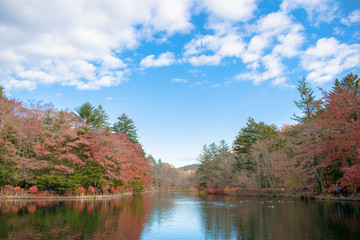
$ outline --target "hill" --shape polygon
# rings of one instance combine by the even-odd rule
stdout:
[[[196,170],[199,166],[199,164],[190,164],[192,165],[188,165],[181,167],[177,168],[180,169],[181,169],[185,171],[190,170]]]

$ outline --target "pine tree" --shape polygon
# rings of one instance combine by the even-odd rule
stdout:
[[[237,155],[237,160],[234,166],[236,170],[242,169],[246,169],[252,171],[256,170],[254,169],[255,164],[253,160],[249,156],[252,146],[259,140],[264,139],[268,139],[272,136],[277,135],[276,126],[274,125],[268,125],[263,122],[256,123],[253,118],[249,117],[248,122],[247,120],[246,126],[241,129],[233,144],[233,148]]]
[[[128,117],[124,112],[120,117],[116,118],[119,120],[113,124],[112,129],[115,132],[122,132],[126,133],[126,139],[127,139],[131,142],[135,143],[139,141],[138,140],[137,130],[134,124],[134,121]]]
[[[3,86],[0,85],[0,99],[5,98],[4,90]]]
[[[346,88],[350,90],[355,90],[359,89],[360,85],[360,79],[358,75],[353,73],[351,73],[347,75],[342,79],[341,80],[335,79],[335,80],[333,88],[333,91],[339,91],[343,88]]]
[[[257,123],[253,118],[249,117],[248,122],[247,120],[246,126],[241,129],[233,144],[234,148],[234,149],[238,154],[243,153],[248,154],[250,151],[252,145],[258,140],[262,139],[266,139],[276,134],[276,128],[273,124],[271,125],[267,125],[266,123],[262,122]]]
[[[300,100],[298,101],[293,101],[303,114],[303,116],[299,116],[295,114],[293,115],[292,119],[300,123],[305,123],[309,122],[311,118],[315,115],[316,109],[315,105],[316,101],[315,100],[315,96],[313,95],[313,91],[312,89],[308,87],[308,83],[305,78],[304,76],[298,83],[298,87],[297,88],[300,94]]]
[[[94,127],[99,128],[107,128],[109,125],[109,117],[101,105],[99,105],[98,108],[95,109],[93,115],[94,113],[94,124],[93,122]]]
[[[85,124],[91,126],[94,120],[94,109],[95,109],[93,105],[88,102],[87,102],[78,107],[75,107],[76,114],[75,112],[74,114],[75,116],[82,120]]]
[[[76,113],[73,114],[80,119],[85,123],[87,127],[92,128],[98,129],[103,128],[108,128],[109,124],[108,119],[109,121],[109,118],[107,114],[101,105],[99,105],[96,109],[91,103],[87,102],[78,107],[75,108]]]

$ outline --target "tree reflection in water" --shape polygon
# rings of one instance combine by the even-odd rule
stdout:
[[[203,228],[205,229],[206,239],[314,239],[360,239],[360,207],[359,203],[334,202],[285,200],[273,199],[256,199],[258,198],[240,199],[235,197],[212,195],[207,195],[203,197],[201,210],[202,212]]]
[[[90,201],[38,201],[34,202],[22,201],[0,201],[0,239],[131,239],[139,239],[145,222],[148,216],[151,212],[151,197],[147,195],[133,197],[129,196],[121,199]]]
[[[272,199],[250,198],[246,199],[238,197],[213,195],[200,195],[188,193],[150,193],[137,196],[130,196],[119,199],[90,201],[0,201],[0,239],[136,239],[260,239],[360,239],[360,203],[305,201],[286,199],[276,200]]]

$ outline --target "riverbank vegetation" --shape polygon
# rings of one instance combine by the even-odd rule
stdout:
[[[214,143],[204,146],[198,158],[200,165],[196,172],[196,180],[198,189],[214,192],[233,194],[244,192],[258,192],[260,188],[263,191],[297,193],[305,191],[310,191],[318,194],[327,193],[338,193],[342,190],[344,194],[355,191],[360,183],[360,80],[358,75],[351,73],[340,80],[336,79],[332,89],[328,91],[321,90],[323,96],[318,100],[304,78],[298,82],[298,90],[300,94],[300,100],[294,102],[302,113],[292,117],[298,123],[294,125],[284,125],[280,130],[274,125],[256,121],[250,117],[244,127],[240,130],[231,148],[225,141],[221,141],[218,145]]]
[[[162,189],[195,188],[212,193],[223,193],[232,195],[297,194],[310,191],[319,194],[356,192],[360,179],[360,80],[358,75],[350,73],[341,80],[336,80],[331,91],[322,91],[322,97],[317,99],[305,79],[299,80],[298,89],[301,98],[295,102],[301,113],[292,117],[298,123],[294,125],[285,125],[279,130],[275,125],[257,121],[250,117],[238,133],[231,147],[224,141],[204,146],[198,158],[200,164],[197,170],[184,171],[145,154],[139,141],[134,123],[126,114],[122,114],[113,125],[109,124],[109,118],[102,106],[96,107],[87,102],[76,108],[74,112],[54,109],[53,105],[33,102],[27,104],[7,97],[0,90],[0,185],[3,195],[36,194],[44,194],[51,189],[52,193],[73,195],[116,194],[126,191],[139,192],[145,188]]]
[[[133,121],[124,114],[111,126],[106,113],[101,105],[96,108],[89,103],[85,103],[77,108],[73,112],[55,109],[52,105],[34,102],[27,103],[7,98],[1,90],[0,101],[0,185],[4,191],[12,191],[21,192],[23,188],[27,191],[34,187],[40,190],[48,190],[64,192],[73,191],[93,192],[100,191],[120,191],[129,189],[134,191],[138,191],[151,186],[152,182],[150,165],[139,142]]]

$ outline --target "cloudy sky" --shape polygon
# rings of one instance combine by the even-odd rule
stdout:
[[[225,139],[230,145],[249,117],[279,126],[294,123],[290,118],[297,110],[292,101],[299,99],[296,87],[297,81],[305,76],[319,97],[319,88],[329,89],[334,79],[344,77],[348,72],[360,73],[360,1],[354,0],[189,0],[107,0],[103,1],[85,0],[31,0],[1,0],[0,8],[0,84],[5,87],[8,96],[24,101],[31,99],[51,102],[59,109],[72,109],[89,100],[95,106],[101,104],[114,122],[123,112],[135,121],[141,141],[147,153],[177,166],[194,163],[203,145]]]

